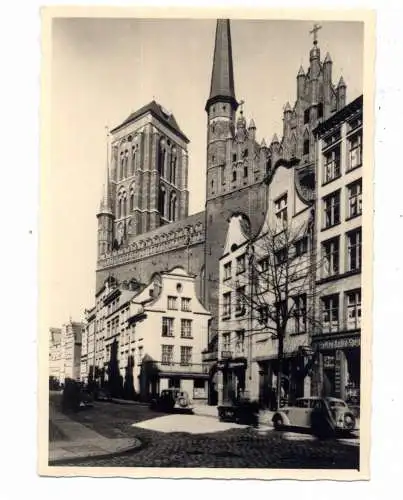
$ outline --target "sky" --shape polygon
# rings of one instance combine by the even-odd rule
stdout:
[[[97,240],[97,213],[106,169],[106,144],[105,127],[114,128],[132,112],[154,99],[173,113],[180,127],[189,139],[189,214],[203,210],[205,200],[203,191],[206,162],[206,115],[204,107],[209,94],[216,20],[60,18],[55,20],[52,27],[51,68],[50,105],[50,165],[46,181],[46,215],[48,223],[42,237],[46,238],[47,250],[45,284],[49,326],[59,326],[70,319],[83,320],[85,308],[91,307],[94,301]],[[296,96],[296,75],[301,64],[307,69],[312,39],[312,21],[232,20],[231,28],[236,98],[245,101],[244,114],[248,121],[253,116],[257,129],[257,140],[264,138],[269,143],[274,133],[281,137],[283,107],[288,100],[292,106]],[[322,22],[318,37],[322,60],[328,50],[333,60],[333,79],[336,83],[342,73],[347,85],[347,102],[351,101],[363,92],[363,24],[356,22]]]

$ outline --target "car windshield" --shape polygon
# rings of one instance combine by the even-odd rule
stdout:
[[[339,400],[328,400],[328,405],[329,403],[330,408],[336,408],[345,407],[346,405],[343,401]]]

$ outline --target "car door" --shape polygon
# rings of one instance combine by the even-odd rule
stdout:
[[[309,410],[309,401],[305,398],[297,399],[295,406],[293,408],[292,414],[291,425],[299,427],[306,427],[307,425]]]

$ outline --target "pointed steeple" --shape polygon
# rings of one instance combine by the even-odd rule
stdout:
[[[252,117],[249,123],[248,129],[256,129],[255,123]]]
[[[271,143],[272,144],[279,144],[279,142],[276,132],[273,136]]]
[[[284,108],[284,113],[291,112],[292,110],[289,102],[287,100],[287,102]]]
[[[263,138],[260,145],[261,149],[267,149],[267,147],[265,139]]]
[[[324,60],[324,63],[332,63],[332,60],[329,52],[327,52]]]
[[[346,85],[346,84],[343,78],[343,76],[340,77],[337,87],[339,87],[337,88],[344,87],[345,89]]]
[[[301,65],[299,70],[297,76],[305,76],[305,73],[302,65]]]
[[[211,104],[219,101],[230,103],[235,111],[238,106],[235,95],[233,69],[232,48],[231,40],[230,23],[229,19],[218,19],[216,27],[215,44],[211,83],[209,100],[208,98],[205,108],[207,112]]]
[[[112,208],[110,188],[109,164],[109,132],[107,129],[107,144],[106,167],[106,176],[105,180],[103,184],[102,196],[99,209],[98,215],[104,214],[113,215]]]

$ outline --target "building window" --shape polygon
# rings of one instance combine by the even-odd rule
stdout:
[[[222,338],[223,342],[222,343],[222,350],[227,352],[231,350],[231,333],[229,332],[224,332]]]
[[[189,298],[181,298],[181,310],[186,312],[190,312],[191,310],[191,299]]]
[[[191,338],[192,336],[192,320],[188,319],[181,319],[181,337],[184,338]]]
[[[322,324],[323,332],[337,332],[339,323],[339,295],[331,295],[322,298]]]
[[[248,167],[249,166],[245,165],[243,171],[244,178],[247,178],[248,176]]]
[[[142,363],[143,355],[143,346],[139,346],[141,347],[138,347],[138,364],[141,364]]]
[[[230,316],[231,314],[231,292],[226,292],[228,293],[223,294],[223,315],[226,316]]]
[[[305,124],[309,123],[310,119],[310,110],[309,108],[304,111],[304,124]]]
[[[347,329],[356,329],[360,328],[361,324],[361,290],[356,290],[354,291],[350,291],[346,293],[346,323]]]
[[[180,364],[185,366],[188,365],[192,364],[192,347],[190,346],[181,346],[181,353]]]
[[[274,256],[276,265],[280,265],[286,262],[287,260],[287,249],[285,248],[278,249],[280,250],[275,251]]]
[[[221,175],[221,181],[222,185],[225,185],[226,181],[225,173],[226,167],[226,166],[227,165],[223,164],[220,169]]]
[[[303,154],[305,155],[309,154],[310,148],[310,143],[309,139],[305,139],[303,142]]]
[[[322,118],[323,116],[323,103],[319,103],[318,106],[318,118]]]
[[[276,219],[282,223],[282,224],[286,224],[287,222],[287,202],[288,204],[287,193],[276,200],[274,202],[274,206]]]
[[[244,354],[244,345],[245,335],[244,330],[240,330],[236,332],[235,343],[235,354],[239,356]]]
[[[132,212],[134,208],[134,187],[131,187],[130,191],[130,195],[129,202],[130,212]]]
[[[305,236],[296,241],[294,245],[295,247],[295,254],[298,258],[298,256],[302,256],[303,254],[307,253],[308,249],[308,238],[309,237]]]
[[[161,354],[162,352],[161,359],[161,363],[164,365],[168,365],[173,363],[173,346],[171,345],[162,345],[161,348]]]
[[[340,148],[339,146],[331,151],[327,152],[324,156],[324,184],[339,177],[340,175]]]
[[[348,149],[349,147],[348,156],[348,160],[347,171],[355,168],[361,166],[362,162],[362,138],[361,134],[356,134],[349,138],[348,143]]]
[[[323,198],[323,207],[324,215],[323,224],[323,228],[328,228],[335,225],[340,223],[340,191],[337,191]]]
[[[232,263],[230,262],[226,262],[223,267],[224,271],[224,280],[231,278],[232,274]]]
[[[165,208],[166,192],[164,188],[162,186],[159,191],[159,198],[158,209],[160,213],[160,214],[163,218],[165,215]]]
[[[234,183],[237,179],[237,174],[236,169],[233,169],[232,174],[232,180]]]
[[[361,268],[361,257],[362,253],[361,248],[361,241],[362,239],[361,228],[347,233],[347,241],[348,263],[348,267],[347,271],[359,271]]]
[[[339,270],[339,237],[326,241],[322,243],[323,272],[323,277],[327,277],[332,276],[338,274]]]
[[[177,310],[177,297],[172,296],[168,296],[168,309],[171,310]]]
[[[259,267],[261,272],[263,273],[268,271],[269,267],[269,258],[268,257],[261,259],[259,262]]]
[[[242,256],[237,257],[236,262],[236,272],[237,274],[241,273],[245,271],[245,255],[240,255]]]
[[[174,154],[171,159],[170,179],[170,181],[173,184],[177,183],[176,182],[176,172],[177,158]]]
[[[298,334],[306,332],[307,311],[306,307],[306,294],[302,294],[293,298],[294,302],[294,332]]]
[[[169,220],[173,222],[174,221],[176,220],[176,212],[177,200],[176,195],[175,193],[171,193],[169,207],[169,212],[168,217],[169,215]]]
[[[162,320],[162,336],[165,337],[173,337],[174,318],[167,317],[163,317]]]
[[[353,183],[348,186],[348,219],[362,214],[362,183],[361,179],[358,181]]]
[[[237,161],[237,155],[238,154],[234,153],[232,155],[232,161],[235,162]]]
[[[236,291],[236,308],[235,310],[238,315],[240,314],[244,314],[245,310],[245,286],[241,286],[243,287],[238,287]]]

